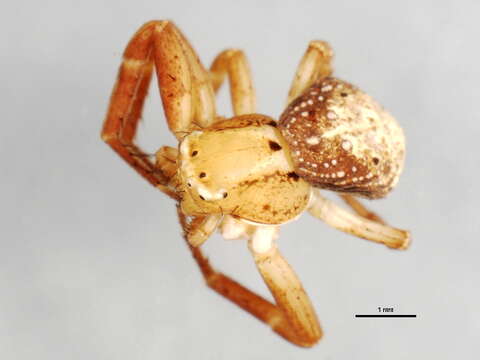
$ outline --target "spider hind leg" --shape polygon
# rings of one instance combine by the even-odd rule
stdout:
[[[390,248],[402,250],[408,248],[410,241],[410,233],[405,230],[395,228],[377,221],[370,220],[360,215],[351,213],[338,206],[332,201],[322,196],[319,190],[314,189],[314,199],[308,210],[313,216],[323,221],[334,228],[361,238],[383,244]]]

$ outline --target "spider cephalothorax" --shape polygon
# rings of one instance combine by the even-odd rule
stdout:
[[[203,131],[194,131],[183,139],[180,145],[179,167],[180,187],[186,189],[181,201],[181,207],[186,215],[203,215],[217,213],[229,214],[249,221],[266,224],[281,224],[296,217],[306,209],[310,196],[310,185],[295,173],[295,168],[286,142],[272,119],[265,116],[256,115],[245,115],[222,121]]]
[[[242,51],[233,49],[220,52],[207,72],[188,42],[170,21],[152,21],[141,27],[127,46],[101,136],[116,152],[153,185],[176,201],[179,219],[190,250],[209,286],[259,319],[269,324],[279,335],[299,346],[312,346],[321,338],[322,332],[312,305],[298,278],[275,246],[279,225],[295,219],[306,210],[316,217],[339,230],[398,249],[407,248],[410,233],[389,226],[359,203],[351,194],[372,198],[383,197],[395,186],[403,166],[404,148],[403,133],[393,118],[368,96],[350,84],[330,76],[332,51],[327,43],[320,41],[311,42],[299,66],[289,93],[288,106],[278,122],[267,116],[256,114],[254,90],[247,61]],[[199,248],[217,228],[226,239],[246,238],[258,269],[274,298],[274,303],[262,298],[223,274],[214,270]],[[179,142],[178,147],[163,146],[156,154],[154,162],[133,142],[153,70],[155,66],[167,123]],[[225,119],[216,115],[214,95],[228,73],[235,117]],[[348,212],[322,196],[318,187],[337,191],[355,213]]]

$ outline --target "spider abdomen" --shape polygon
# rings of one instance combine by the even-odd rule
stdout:
[[[389,114],[372,98],[351,84],[332,77],[328,77],[313,85],[289,105],[280,118],[279,128],[290,146],[297,174],[313,185],[319,187],[341,192],[347,192],[369,198],[379,198],[385,196],[396,184],[403,167],[405,148],[403,132],[393,117]]]

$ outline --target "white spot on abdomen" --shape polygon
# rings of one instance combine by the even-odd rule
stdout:
[[[306,139],[307,144],[311,145],[315,145],[319,144],[320,140],[318,137],[314,136],[310,137]]]
[[[345,151],[349,151],[352,147],[352,145],[350,141],[346,140],[345,139],[342,143],[342,147]]]

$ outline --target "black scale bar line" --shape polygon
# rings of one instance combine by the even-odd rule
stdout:
[[[391,317],[392,318],[415,318],[418,316],[415,314],[356,314],[355,317],[358,318],[387,318]]]

